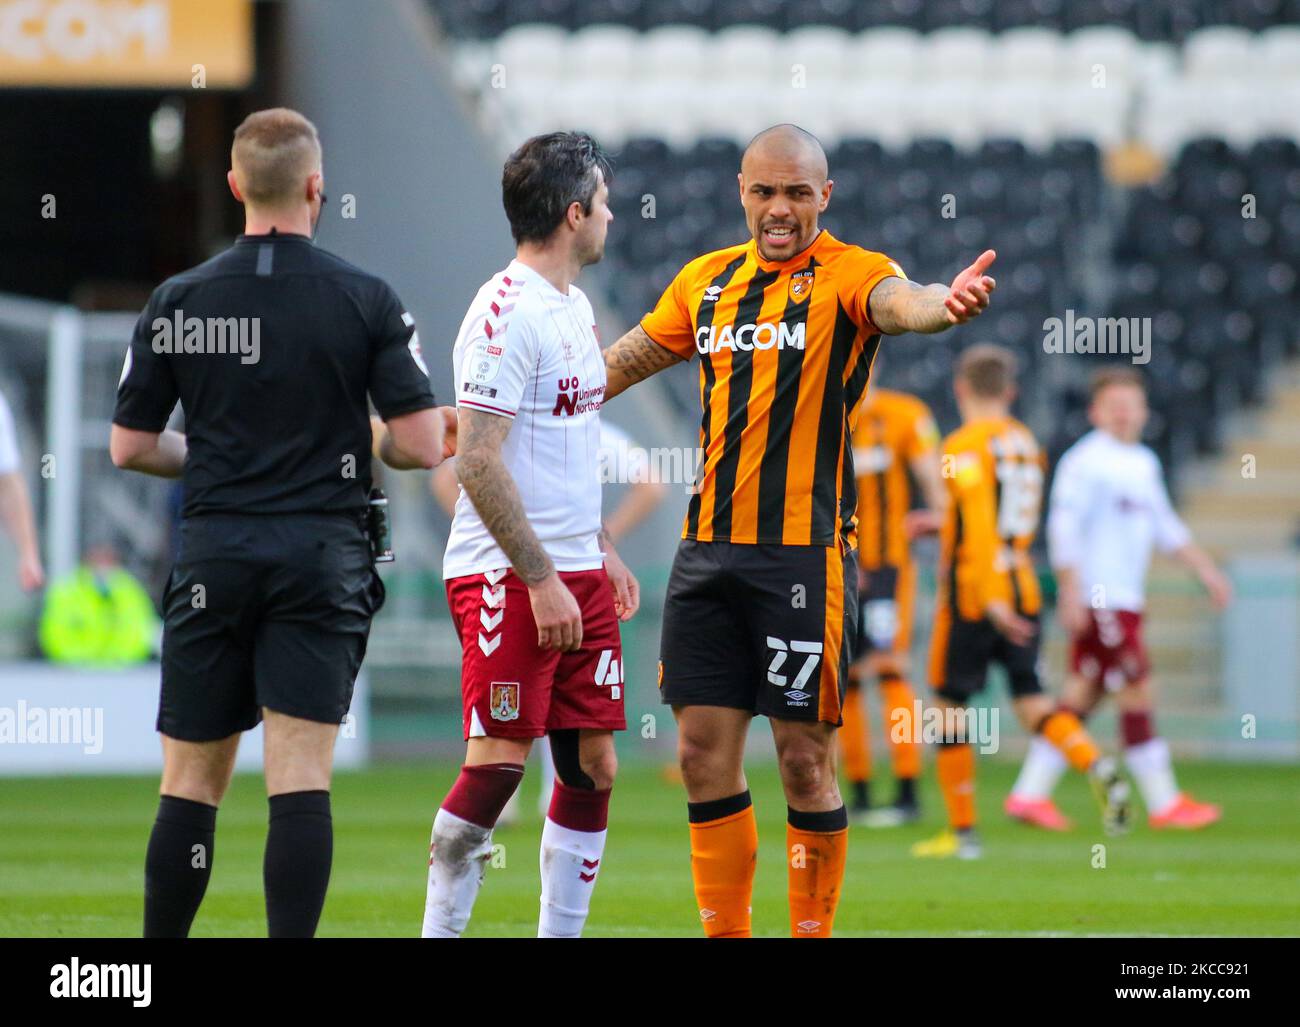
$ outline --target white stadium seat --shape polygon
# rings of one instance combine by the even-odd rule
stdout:
[[[703,92],[694,84],[685,80],[676,82],[662,81],[644,85],[633,91],[622,108],[626,124],[625,137],[659,137],[675,147],[687,147],[702,134],[703,115],[712,103],[707,92]]]
[[[1184,43],[1183,52],[1185,73],[1190,79],[1221,80],[1238,78],[1250,69],[1253,46],[1253,36],[1247,30],[1228,26],[1218,26],[1201,29],[1192,33]]]
[[[789,64],[799,64],[804,66],[809,85],[824,83],[838,86],[842,77],[852,74],[855,70],[848,59],[850,37],[844,31],[824,26],[807,26],[790,32],[781,42],[780,49],[787,56]]]
[[[875,138],[891,148],[900,148],[913,138],[912,121],[918,103],[916,86],[893,77],[864,75],[845,83],[840,100],[842,116],[839,120],[841,135],[845,137],[857,136]]]
[[[1030,148],[1045,148],[1053,137],[1051,102],[1054,90],[1045,84],[1019,79],[1012,81],[994,82],[976,97],[973,112],[978,139],[993,138],[1010,138],[1022,140]]]
[[[913,81],[916,75],[920,36],[912,30],[899,27],[884,27],[863,32],[850,40],[846,53],[846,59],[855,74],[874,78],[891,77],[901,82]]]
[[[1011,29],[994,38],[990,56],[990,75],[995,78],[1048,80],[1060,74],[1066,55],[1061,34],[1045,28],[1024,27]]]
[[[924,36],[902,27],[881,27],[853,35],[828,26],[809,25],[784,35],[760,26],[736,25],[713,34],[693,26],[671,25],[640,33],[623,26],[598,24],[569,34],[554,26],[529,24],[510,29],[496,43],[466,42],[454,56],[453,70],[462,89],[479,95],[481,117],[504,138],[566,125],[584,125],[613,148],[634,135],[654,136],[684,148],[706,134],[744,142],[767,125],[786,120],[803,124],[830,147],[846,136],[871,136],[894,148],[921,136],[939,136],[970,148],[991,137],[1011,137],[1037,149],[1061,138],[1084,137],[1107,149],[1135,136],[1170,156],[1189,138],[1210,133],[1241,147],[1268,133],[1300,138],[1300,26],[1282,26],[1257,34],[1230,27],[1202,29],[1183,46],[1139,41],[1128,29],[1101,24],[1065,35],[1038,27],[1017,28],[996,36],[971,28],[945,28]],[[493,64],[505,65],[506,89],[491,89]]]
[[[637,63],[642,81],[678,83],[704,81],[710,35],[704,30],[696,27],[676,25],[652,29],[642,36],[637,49]]]
[[[1125,85],[1138,80],[1142,76],[1143,66],[1141,56],[1142,45],[1128,30],[1114,26],[1096,26],[1078,30],[1068,35],[1065,40],[1065,60],[1062,65],[1062,78],[1067,84],[1092,86],[1095,81]]]
[[[617,81],[627,80],[638,57],[636,53],[640,35],[626,26],[597,25],[574,32],[565,54],[566,74],[606,78]]]
[[[1050,121],[1054,138],[1091,138],[1102,149],[1118,145],[1129,137],[1129,116],[1133,97],[1132,90],[1126,85],[1108,80],[1106,88],[1095,88],[1088,84],[1070,83],[1061,84],[1044,97],[1048,107],[1047,114]]]
[[[1254,46],[1253,66],[1269,77],[1294,80],[1300,79],[1300,26],[1290,25],[1270,28],[1259,35]]]
[[[530,89],[544,87],[559,79],[566,70],[564,60],[569,34],[554,26],[526,24],[509,29],[498,41],[495,53],[495,63],[503,65],[507,89],[522,87]]]
[[[973,80],[984,83],[989,79],[991,46],[989,33],[977,29],[955,27],[938,30],[923,37],[918,53],[916,73],[922,81],[929,82],[948,80]]]
[[[789,56],[776,31],[756,26],[736,26],[719,31],[714,36],[709,50],[708,63],[709,77],[719,82],[744,85],[766,82],[790,82],[792,73],[791,67],[795,62]]]

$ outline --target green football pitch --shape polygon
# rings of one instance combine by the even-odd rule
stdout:
[[[979,767],[979,807],[986,852],[981,862],[915,860],[907,846],[942,826],[939,797],[929,779],[923,792],[927,815],[921,825],[887,832],[852,828],[848,871],[835,929],[843,936],[1110,935],[1294,935],[1300,926],[1300,767],[1192,763],[1180,765],[1181,782],[1197,797],[1224,804],[1224,821],[1200,833],[1154,833],[1143,824],[1118,840],[1103,836],[1085,784],[1078,777],[1064,781],[1057,799],[1077,826],[1057,836],[1009,823],[999,809],[1016,767],[984,760]],[[8,779],[0,789],[0,936],[136,936],[140,930],[143,856],[156,801],[153,778]],[[321,936],[414,936],[420,930],[430,818],[456,771],[452,764],[397,764],[338,775],[334,788],[335,850],[333,877],[319,932]],[[684,793],[650,765],[630,765],[622,770],[612,803],[609,842],[586,933],[590,936],[700,936],[689,871]],[[266,929],[260,888],[266,809],[258,776],[239,775],[220,811],[212,879],[194,936],[259,936]],[[536,775],[531,767],[522,789],[524,816],[517,826],[497,830],[498,854],[479,898],[467,936],[529,936],[535,932],[538,893]],[[774,766],[750,768],[759,822],[760,850],[753,906],[756,935],[785,936],[784,804]]]

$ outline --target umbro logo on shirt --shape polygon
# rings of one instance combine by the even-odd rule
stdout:
[[[709,286],[704,291],[702,302],[708,302],[717,301],[723,290],[721,286]]]

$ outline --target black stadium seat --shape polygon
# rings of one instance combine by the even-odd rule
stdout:
[[[620,24],[641,30],[669,24],[694,25],[713,30],[741,24],[759,24],[784,32],[807,25],[830,25],[854,32],[885,26],[903,26],[922,32],[966,26],[996,31],[1025,26],[1067,31],[1098,25],[1122,25],[1146,40],[1182,42],[1191,31],[1211,25],[1233,24],[1257,31],[1276,25],[1300,23],[1300,0],[956,0],[701,0],[427,0],[447,34],[459,37],[496,37],[512,26],[540,21],[570,29],[596,24]]]

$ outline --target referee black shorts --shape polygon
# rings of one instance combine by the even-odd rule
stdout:
[[[371,621],[384,602],[384,588],[371,560],[363,513],[322,513],[265,516],[216,514],[190,517],[182,522],[176,559],[165,593],[161,696],[156,728],[166,736],[187,741],[210,741],[253,728],[262,718],[262,708],[320,723],[340,724],[349,710],[355,680],[366,651]]]
[[[659,671],[662,702],[675,706],[708,705],[740,709],[780,719],[840,723],[842,702],[857,620],[855,553],[831,547],[682,541],[674,560],[665,602]]]

